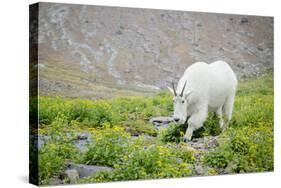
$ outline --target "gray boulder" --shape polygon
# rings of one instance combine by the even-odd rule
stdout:
[[[79,178],[79,174],[77,170],[75,169],[67,169],[65,172],[66,177],[68,178],[71,184],[74,184],[78,182]]]
[[[100,171],[112,171],[113,169],[109,167],[103,166],[87,165],[79,164],[69,163],[68,165],[68,169],[76,170],[78,173],[80,178],[84,178],[92,175]]]

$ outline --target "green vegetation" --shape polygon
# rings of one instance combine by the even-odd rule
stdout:
[[[66,116],[68,123],[75,121],[81,127],[93,128],[102,127],[104,123],[109,123],[111,125],[122,125],[120,126],[131,128],[132,131],[154,135],[157,133],[154,127],[148,123],[149,118],[153,116],[167,116],[171,113],[173,108],[171,96],[167,93],[161,93],[156,96],[146,97],[117,97],[113,99],[90,101],[91,100],[71,99],[67,99],[56,97],[55,98],[49,97],[39,97],[39,103],[40,107],[39,114],[39,122],[43,128],[44,126],[52,123],[59,113]],[[37,108],[31,107],[31,115],[34,116]]]
[[[156,95],[147,97],[119,97],[92,101],[77,99],[68,99],[56,97],[39,97],[39,104],[40,108],[39,113],[40,133],[50,137],[39,151],[39,158],[40,184],[48,184],[51,178],[63,172],[67,161],[93,165],[103,165],[113,167],[113,171],[98,172],[92,176],[80,180],[81,183],[141,179],[163,178],[170,177],[180,177],[196,175],[193,168],[197,151],[188,147],[181,141],[187,127],[174,124],[170,124],[168,128],[159,131],[149,123],[149,118],[157,116],[169,116],[173,110],[172,98],[168,92],[162,92]],[[209,166],[209,174],[216,174],[221,169],[228,168],[230,173],[254,172],[269,171],[273,170],[273,88],[272,73],[260,78],[248,80],[239,84],[233,117],[228,129],[224,133],[220,133],[217,118],[211,113],[204,127],[194,133],[194,137],[201,137],[209,135],[220,135],[220,144],[216,150],[202,153],[202,165]],[[93,136],[93,142],[87,146],[86,152],[79,152],[74,145],[75,138],[74,133],[78,131],[90,132]],[[31,117],[36,117],[36,107],[30,106]],[[140,133],[140,137],[131,137],[135,132]],[[152,140],[145,139],[146,135],[154,136]]]
[[[210,113],[207,119],[204,123],[204,126],[201,128],[195,131],[194,130],[193,138],[197,138],[209,135],[215,136],[220,134],[221,132],[221,130],[219,126],[219,120],[215,115],[214,113]],[[189,125],[179,125],[172,123],[171,123],[168,128],[162,131],[160,136],[162,141],[166,143],[169,142],[174,142],[178,143],[182,141],[183,141],[183,137],[185,133],[188,126]]]
[[[76,160],[79,153],[77,149],[73,144],[74,136],[73,132],[69,131],[65,132],[67,128],[68,130],[67,117],[59,113],[58,115],[49,126],[51,127],[46,132],[50,137],[46,142],[46,143],[39,151],[39,178],[40,184],[48,184],[51,177],[58,175],[64,170],[66,163],[65,165],[66,160]]]
[[[90,147],[88,151],[83,154],[82,163],[97,165],[104,165],[113,167],[115,170],[111,172],[100,172],[91,177],[81,180],[81,182],[97,182],[110,181],[123,180],[146,179],[156,178],[175,177],[182,177],[192,175],[192,163],[194,159],[194,151],[190,149],[186,148],[182,145],[174,145],[176,144],[164,145],[161,143],[150,145],[146,144],[142,137],[137,138],[133,138],[123,130],[117,127],[112,128],[105,128],[94,137],[94,142]]]

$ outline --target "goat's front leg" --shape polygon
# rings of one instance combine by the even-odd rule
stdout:
[[[184,136],[184,142],[191,141],[191,140],[193,133],[193,128],[194,127],[190,126],[190,124],[188,124],[188,127]]]
[[[194,131],[202,127],[205,120],[206,120],[207,116],[207,110],[203,110],[199,112],[195,114],[194,114],[189,118],[188,123],[188,127],[186,132],[184,136],[184,142],[189,141],[191,141],[193,133],[193,131]]]

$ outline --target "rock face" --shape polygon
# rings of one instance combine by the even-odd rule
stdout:
[[[172,80],[177,81],[188,66],[197,61],[212,62],[216,60],[223,60],[229,63],[239,77],[262,74],[265,70],[273,68],[273,18],[252,16],[223,14],[214,14],[193,12],[143,9],[111,7],[74,5],[50,3],[40,3],[39,18],[39,52],[40,92],[46,95],[60,95],[72,97],[94,98],[115,96],[117,92],[121,95],[135,95],[139,93],[154,92],[171,84]]]

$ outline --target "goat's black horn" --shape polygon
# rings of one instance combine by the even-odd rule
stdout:
[[[172,80],[172,86],[174,93],[175,97],[176,95],[176,91],[174,86],[174,82]]]
[[[186,81],[181,92],[180,96],[182,97],[183,95],[184,90],[186,86],[186,82],[187,83]]]

